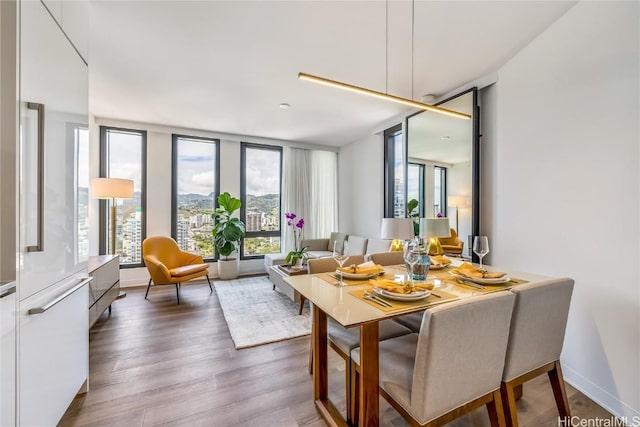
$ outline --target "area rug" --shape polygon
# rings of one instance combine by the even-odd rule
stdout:
[[[214,285],[223,313],[236,349],[240,349],[289,339],[310,334],[311,330],[311,319],[308,309],[303,310],[302,315],[298,315],[299,304],[290,300],[287,296],[273,289],[273,285],[267,277],[259,276],[226,281],[216,281]]]

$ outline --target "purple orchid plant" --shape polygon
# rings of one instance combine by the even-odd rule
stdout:
[[[301,247],[301,243],[304,224],[305,224],[304,219],[300,217],[299,220],[295,213],[285,213],[285,217],[287,220],[287,226],[291,227],[292,229],[294,240],[294,250],[289,252],[284,260],[291,265],[296,265],[299,260],[305,261],[308,257],[307,252],[307,247]]]

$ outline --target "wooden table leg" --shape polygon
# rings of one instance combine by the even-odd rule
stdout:
[[[327,333],[327,315],[315,305],[313,305],[313,324],[312,328],[313,350],[313,371],[314,393],[314,399],[324,401],[328,398],[328,362]]]
[[[359,421],[360,425],[370,427],[375,427],[379,425],[379,370],[378,347],[378,322],[371,322],[360,325],[360,392]]]
[[[306,300],[306,298],[304,296],[300,295],[300,298],[299,313],[297,314],[301,315],[303,310],[304,303]]]

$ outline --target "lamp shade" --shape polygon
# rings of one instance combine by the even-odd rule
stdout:
[[[381,239],[388,239],[409,240],[414,238],[413,220],[409,218],[383,218],[381,228]]]
[[[420,218],[420,235],[423,239],[428,240],[435,237],[449,237],[451,234],[449,222],[449,218]]]
[[[117,178],[93,178],[91,186],[91,193],[93,198],[100,199],[111,199],[115,198],[122,199],[131,199],[134,195],[134,184],[133,180]]]

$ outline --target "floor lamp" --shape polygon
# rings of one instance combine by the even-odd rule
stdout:
[[[455,225],[456,234],[460,235],[459,234],[459,208],[467,207],[467,198],[462,196],[448,196],[447,202],[449,206],[454,206],[456,210],[455,218],[455,222],[456,226]]]
[[[116,178],[106,178],[102,177],[92,179],[92,197],[96,199],[111,200],[111,210],[110,214],[111,234],[110,254],[116,255],[115,243],[116,221],[116,199],[132,199],[134,195],[134,189],[132,180]],[[122,298],[126,296],[126,292],[120,291],[118,298]]]

